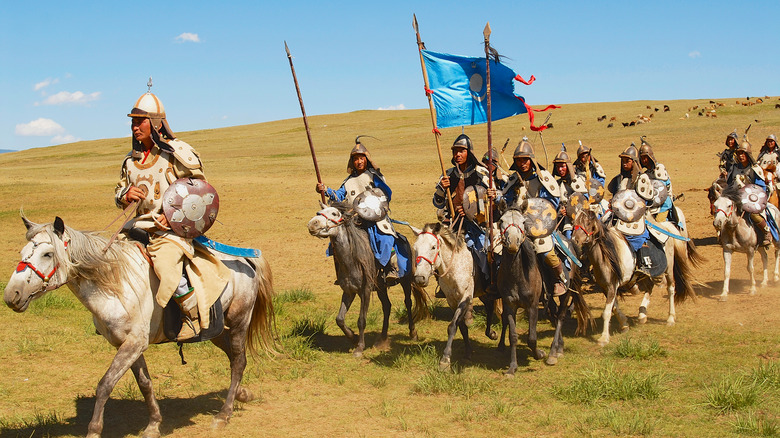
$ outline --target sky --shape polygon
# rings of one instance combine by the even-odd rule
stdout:
[[[780,1],[747,2],[713,1],[578,2],[560,1],[355,1],[165,1],[153,2],[22,1],[0,0],[0,149],[19,150],[87,140],[130,136],[129,112],[152,76],[152,91],[162,100],[173,132],[226,127],[301,117],[300,108],[284,47],[285,40],[290,48],[308,116],[356,111],[428,108],[412,20],[416,13],[421,36],[428,50],[468,56],[483,56],[483,28],[490,22],[492,45],[506,58],[503,62],[527,80],[532,74],[538,79],[530,87],[517,83],[516,90],[531,105],[642,100],[696,99],[780,95]]]

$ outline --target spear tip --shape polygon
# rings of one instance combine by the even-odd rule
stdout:
[[[489,39],[489,38],[491,34],[491,29],[489,23],[490,22],[488,22],[485,27],[483,33],[484,36],[486,40]]]
[[[290,57],[291,56],[288,46],[286,42],[286,39],[284,42],[286,52],[288,57]]]
[[[413,13],[413,27],[416,32],[418,32],[418,23],[416,18],[416,14]]]

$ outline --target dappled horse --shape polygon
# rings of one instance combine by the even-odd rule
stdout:
[[[765,287],[768,283],[768,256],[765,248],[759,245],[761,242],[753,226],[745,216],[740,207],[740,198],[737,190],[733,188],[724,190],[714,203],[714,216],[713,225],[717,231],[719,240],[723,250],[724,268],[724,277],[722,293],[719,297],[721,301],[726,301],[728,295],[732,256],[733,251],[747,253],[747,267],[751,283],[749,294],[753,296],[756,292],[756,285],[754,269],[754,257],[756,249],[761,256],[763,264],[763,279],[760,287]],[[773,279],[776,283],[780,278],[780,242],[773,241],[775,260]],[[768,204],[767,208],[777,221],[779,211],[773,204]]]
[[[166,342],[163,325],[163,310],[153,298],[159,282],[148,261],[134,243],[121,241],[115,242],[105,250],[108,240],[96,234],[77,231],[65,226],[58,216],[53,224],[37,225],[23,217],[28,242],[21,251],[21,261],[8,281],[4,296],[5,303],[16,312],[24,312],[32,301],[66,284],[92,315],[97,329],[118,351],[96,389],[95,407],[88,429],[88,436],[100,436],[103,428],[103,416],[105,405],[116,384],[128,369],[132,370],[150,413],[150,421],[144,432],[144,437],[158,437],[161,413],[153,392],[152,384],[143,354],[150,344]],[[224,404],[213,420],[213,427],[223,427],[232,415],[235,400],[245,402],[254,398],[249,390],[240,386],[246,363],[246,346],[254,354],[258,348],[271,349],[274,316],[272,303],[273,293],[271,271],[265,259],[237,257],[214,253],[230,269],[232,276],[220,299],[224,312],[225,330],[211,341],[225,352],[230,360],[231,382]]]
[[[669,314],[666,325],[674,325],[676,316],[675,305],[683,302],[688,298],[695,298],[693,271],[703,260],[690,240],[686,241],[669,237],[663,245],[667,264],[665,272],[654,278],[636,272],[636,257],[633,249],[619,231],[602,223],[592,211],[582,210],[576,214],[573,224],[572,240],[580,247],[584,258],[588,259],[592,267],[593,278],[606,295],[606,302],[603,314],[604,325],[602,334],[598,341],[599,345],[604,346],[609,343],[610,337],[609,329],[612,313],[617,307],[617,297],[635,286],[644,294],[639,311],[639,323],[646,323],[650,296],[656,283],[660,284],[665,279],[669,301]],[[680,231],[669,221],[658,223],[661,228],[670,233],[679,235]],[[628,330],[627,320],[620,310],[616,310],[621,331]]]
[[[362,356],[365,346],[364,333],[371,294],[375,289],[383,308],[383,322],[381,334],[375,345],[379,347],[387,345],[391,305],[384,276],[380,274],[379,268],[370,245],[367,231],[360,226],[361,219],[348,202],[334,202],[330,206],[320,203],[322,208],[308,223],[308,229],[311,235],[321,238],[330,238],[331,249],[336,265],[338,283],[342,290],[341,303],[336,322],[346,336],[355,346],[353,354],[358,357]],[[417,340],[415,322],[427,313],[427,296],[423,289],[414,284],[411,270],[399,279],[404,291],[410,339]],[[360,311],[358,319],[358,336],[347,326],[345,320],[346,314],[356,296],[360,299]],[[399,244],[409,245],[406,239],[401,238]],[[414,294],[414,309],[412,305],[412,294]]]
[[[570,301],[574,304],[578,321],[577,333],[584,333],[588,325],[592,325],[592,319],[587,304],[581,295],[571,289],[578,289],[578,281],[574,281],[571,287],[560,297],[557,306],[552,293],[556,279],[542,268],[530,239],[526,239],[524,217],[519,210],[510,207],[502,216],[499,223],[503,247],[502,261],[498,270],[498,287],[503,303],[503,328],[499,347],[503,347],[504,331],[509,330],[510,363],[507,375],[513,375],[517,368],[517,346],[516,317],[517,309],[521,307],[525,309],[529,323],[528,346],[536,360],[546,357],[543,350],[537,348],[537,325],[540,301],[543,290],[549,291],[545,306],[555,329],[553,340],[546,361],[547,365],[554,365],[563,354],[564,345],[562,327]]]
[[[417,237],[414,247],[415,265],[415,283],[422,287],[427,286],[432,275],[436,276],[440,289],[444,294],[450,308],[455,311],[448,327],[448,340],[440,360],[440,369],[445,370],[450,368],[453,338],[459,329],[464,340],[466,359],[471,356],[472,350],[468,334],[468,328],[465,318],[475,296],[485,294],[486,285],[470,251],[467,247],[463,237],[440,223],[425,224],[423,229],[412,228]],[[489,321],[492,314],[493,300],[486,300],[485,305],[488,321],[485,335],[492,339],[497,339],[496,333],[492,329]]]

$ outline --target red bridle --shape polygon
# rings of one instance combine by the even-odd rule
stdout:
[[[589,237],[593,235],[595,231],[593,232],[588,232],[583,226],[579,225],[574,225],[573,229],[575,230],[579,229],[581,230]]]
[[[45,286],[48,286],[48,282],[56,272],[59,267],[59,263],[52,269],[50,273],[46,274],[42,272],[31,263],[23,260],[17,265],[16,272],[21,274],[25,269],[29,268],[36,274],[44,281]],[[33,243],[33,253],[38,245],[43,242]],[[67,249],[68,243],[67,241],[62,243],[64,243],[65,249]]]
[[[338,220],[332,218],[328,216],[321,211],[320,211],[316,214],[323,216],[326,220],[334,223],[336,225],[332,226],[328,226],[328,229],[334,228],[338,226],[344,221],[344,217],[339,217]]]
[[[732,204],[729,205],[729,210],[728,212],[723,210],[719,208],[716,208],[713,215],[716,216],[718,212],[723,212],[727,219],[733,214],[734,210],[734,205]]]
[[[422,232],[421,235],[424,234],[433,235],[436,240],[436,252],[434,257],[432,261],[424,256],[417,256],[415,261],[415,265],[419,265],[420,261],[424,260],[430,264],[433,269],[440,254],[440,242],[439,238],[436,234],[428,232]]]

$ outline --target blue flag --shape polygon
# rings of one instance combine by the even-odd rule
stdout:
[[[432,96],[436,110],[438,127],[442,128],[487,123],[487,104],[486,61],[485,57],[467,57],[422,50]],[[490,66],[491,84],[491,120],[497,120],[527,112],[524,99],[514,94],[514,80],[517,75],[509,68],[501,63],[491,62]]]

